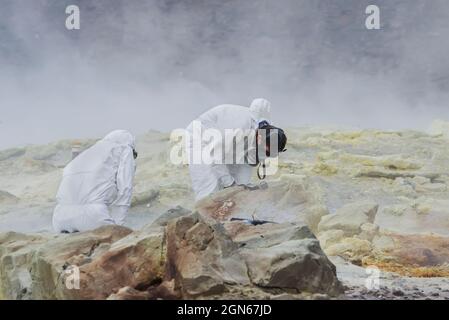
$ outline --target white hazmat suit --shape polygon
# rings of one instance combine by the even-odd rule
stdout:
[[[254,130],[254,139],[255,137],[255,131],[261,121],[270,121],[270,111],[271,105],[269,101],[260,98],[252,101],[250,108],[243,106],[227,104],[217,106],[202,114],[187,127],[187,131],[190,137],[194,136],[194,122],[200,123],[202,132],[207,129],[216,129],[222,132],[227,129],[233,129]],[[193,147],[193,139],[187,139],[187,153],[189,157],[189,169],[193,188],[197,201],[207,196],[212,193],[230,186],[234,184],[241,185],[245,185],[250,183],[251,178],[254,167],[248,164],[209,164],[192,162],[192,155],[195,151]],[[206,141],[202,140],[200,143],[204,146]]]
[[[91,230],[103,225],[112,224],[122,225],[130,205],[135,171],[135,163],[133,151],[135,147],[134,137],[126,130],[117,130],[110,133],[91,147],[80,154],[65,167],[57,195],[57,203],[53,216],[53,226],[56,232],[71,232]]]

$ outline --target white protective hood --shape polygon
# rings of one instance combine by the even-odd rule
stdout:
[[[263,121],[267,121],[267,122],[271,123],[271,103],[267,100],[262,98],[258,98],[253,100],[249,108],[255,120],[259,123]]]
[[[125,146],[129,146],[133,149],[135,149],[135,139],[133,135],[129,132],[125,130],[115,130],[106,135],[103,139],[105,141],[113,142],[117,144]]]

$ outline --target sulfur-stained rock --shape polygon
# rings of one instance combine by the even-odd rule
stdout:
[[[299,217],[298,222],[302,222],[306,224],[311,230],[313,232],[318,232],[318,227],[319,223],[323,217],[329,214],[329,211],[326,206],[322,205],[312,205],[312,206],[305,208],[301,215]]]
[[[339,256],[351,261],[359,263],[364,257],[370,255],[372,250],[372,246],[370,242],[366,240],[361,239],[354,237],[345,238],[335,244],[331,245],[325,249],[326,254],[330,256]]]
[[[397,216],[395,217],[401,216],[408,210],[410,209],[410,206],[403,204],[397,204],[395,205],[387,206],[383,208],[383,210],[379,213],[378,217],[380,217],[382,214],[388,216]]]
[[[397,186],[397,191],[401,191],[407,195],[413,195],[414,193],[423,194],[431,193],[436,192],[445,192],[447,189],[447,187],[444,180],[439,181],[433,181],[429,177],[419,176],[418,175],[411,178],[396,178],[394,181],[395,186]]]
[[[391,271],[408,276],[419,277],[449,277],[449,255],[448,242],[449,238],[430,234],[424,235],[404,235],[389,233],[390,234],[377,237],[373,240],[373,255],[364,259],[364,264],[371,264],[376,265],[385,270]]]
[[[319,160],[313,167],[311,171],[318,174],[326,176],[334,175],[338,173],[338,168],[322,160]]]
[[[449,236],[449,201],[445,199],[436,199],[425,197],[421,197],[412,201],[409,200],[404,203],[386,207],[379,211],[376,217],[376,224],[378,224],[381,230],[393,232],[399,234],[425,234],[431,233],[443,236]]]
[[[337,243],[344,238],[344,231],[340,230],[328,230],[323,232],[319,233],[318,238],[320,242],[321,248],[325,249],[330,246]]]
[[[376,225],[372,223],[365,223],[360,226],[361,231],[359,235],[356,236],[359,238],[365,240],[367,240],[371,242],[376,235],[378,234],[379,230],[379,226]]]
[[[363,201],[348,204],[339,209],[333,214],[323,216],[318,226],[318,230],[319,232],[336,229],[344,231],[346,236],[352,236],[361,232],[361,226],[366,223],[371,223],[374,221],[378,208],[378,204],[370,201]]]
[[[387,251],[391,250],[395,248],[395,244],[393,239],[389,236],[385,235],[378,235],[373,238],[372,245],[375,251]]]
[[[437,192],[443,192],[447,190],[447,188],[446,184],[442,183],[426,183],[424,184],[416,185],[415,190],[420,193]]]

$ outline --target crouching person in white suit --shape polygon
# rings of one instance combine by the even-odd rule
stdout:
[[[57,195],[57,205],[54,210],[53,219],[53,226],[56,232],[68,233],[91,230],[104,225],[113,224],[122,225],[129,209],[131,200],[135,170],[135,159],[137,155],[134,138],[127,130],[117,130],[110,133],[91,147],[83,152],[70,162],[64,170],[62,180]]]

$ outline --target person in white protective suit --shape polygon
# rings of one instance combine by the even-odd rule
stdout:
[[[57,204],[54,210],[53,219],[53,226],[56,232],[68,233],[91,230],[104,225],[113,224],[123,225],[131,200],[135,170],[135,160],[137,156],[134,138],[127,130],[117,130],[110,133],[91,147],[80,154],[64,168],[62,180],[57,193]]]
[[[186,148],[192,185],[196,200],[196,202],[215,192],[236,185],[241,185],[249,187],[254,168],[267,157],[276,157],[279,152],[285,151],[286,137],[283,130],[270,125],[270,113],[271,105],[269,101],[260,98],[254,100],[249,107],[227,104],[217,106],[202,114],[195,120],[191,122],[187,128]],[[206,164],[203,158],[199,163],[194,158],[200,152],[196,146],[201,145],[203,151],[210,137],[205,137],[206,129],[214,129],[222,133],[222,137],[226,137],[225,130],[242,130],[242,132],[248,132],[244,154],[248,161],[244,163],[237,160],[242,158],[242,154],[236,154],[232,163],[212,161]],[[270,155],[269,144],[263,144],[264,152],[260,152],[259,148],[264,140],[259,133],[260,129],[276,130],[277,150],[273,150]],[[209,149],[213,153],[220,147],[225,158],[227,153],[239,149],[235,145],[244,143],[240,136],[232,145],[222,141],[214,142]],[[201,132],[198,136],[198,127],[200,125]]]

